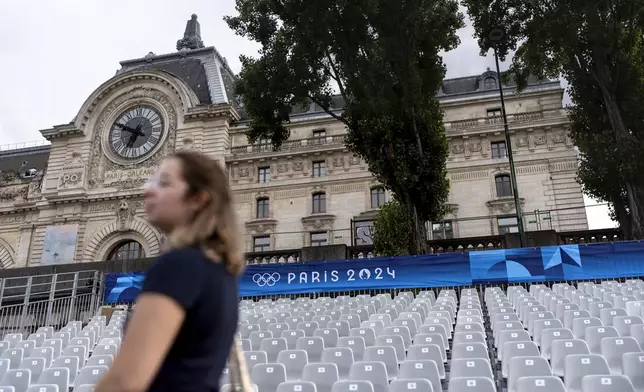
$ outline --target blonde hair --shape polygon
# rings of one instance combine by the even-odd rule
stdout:
[[[223,263],[229,273],[238,276],[242,275],[245,267],[245,261],[243,251],[240,245],[237,218],[232,206],[232,199],[226,174],[218,162],[204,154],[193,151],[183,151],[172,154],[170,158],[177,159],[181,164],[182,177],[188,186],[186,197],[203,194],[207,196],[203,207],[195,213],[190,223],[175,230],[168,237],[168,248],[178,248],[188,246],[200,246],[207,258],[216,263]]]

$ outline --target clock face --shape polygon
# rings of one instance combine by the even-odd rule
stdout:
[[[130,159],[136,159],[151,153],[160,141],[164,130],[164,124],[163,119],[157,110],[150,106],[137,106],[124,111],[116,120],[110,129],[109,138],[109,143],[112,151],[121,158]]]

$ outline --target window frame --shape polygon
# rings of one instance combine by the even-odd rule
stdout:
[[[271,179],[271,175],[270,166],[261,166],[263,167],[258,167],[258,183],[263,184],[265,184],[270,183]]]
[[[256,200],[256,219],[265,219],[270,218],[270,199],[267,197],[262,197],[257,199]]]
[[[271,239],[270,235],[261,235],[259,236],[254,236],[253,239],[253,252],[266,252],[270,251],[271,245]],[[257,240],[267,240],[266,244],[258,244]],[[258,250],[258,248],[259,247],[262,249]]]
[[[490,155],[492,159],[503,159],[507,158],[508,154],[507,153],[507,145],[505,140],[501,141],[497,141],[491,142],[491,148]],[[498,147],[501,145],[503,146],[503,155],[498,154],[501,152],[501,148]]]
[[[507,215],[503,216],[498,216],[496,220],[499,235],[518,233],[519,232],[518,217],[515,215]],[[506,220],[509,219],[514,219],[515,223],[513,224],[501,224],[501,220]]]
[[[487,76],[489,77],[484,78],[483,82],[484,86],[484,90],[489,90],[498,89],[498,79],[492,76]],[[494,85],[491,88],[488,84],[488,81],[492,81]]]
[[[321,160],[317,161],[313,161],[312,164],[312,173],[311,173],[313,178],[321,178],[326,177],[326,161],[324,160]]]
[[[498,197],[509,197],[513,196],[513,187],[512,183],[511,176],[507,174],[502,174],[495,176],[494,181],[495,181],[496,195]],[[507,179],[507,181],[504,180]]]
[[[487,109],[487,117],[490,118],[500,117],[503,115],[502,108],[498,107],[500,108],[495,108]]]
[[[378,209],[383,206],[386,202],[386,193],[384,187],[380,186],[378,186],[370,189],[370,199],[371,209]],[[374,203],[374,196],[376,200],[375,206]]]
[[[436,240],[453,239],[454,237],[454,223],[451,219],[433,223],[431,228],[432,232],[432,239]],[[449,230],[446,229],[447,225],[449,228]]]
[[[312,131],[312,138],[315,139],[324,139],[327,137],[326,133],[326,129],[316,129]]]
[[[316,231],[310,232],[309,238],[310,240],[310,246],[325,246],[329,244],[329,232],[325,230],[321,231]],[[322,239],[318,239],[314,240],[314,236],[316,236],[317,235],[324,236],[324,238]]]
[[[109,261],[115,261],[134,260],[139,259],[146,258],[146,254],[145,249],[141,243],[133,239],[125,239],[113,245],[111,249],[108,253],[106,260]],[[124,251],[127,256],[124,258],[118,257],[118,254]],[[138,248],[131,248],[131,244],[135,244]],[[133,257],[129,257],[133,252],[137,254]],[[124,249],[127,245],[128,249]]]
[[[327,207],[326,192],[317,192],[312,194],[312,199],[311,197],[312,202],[311,207],[312,205],[312,214],[315,214],[326,213],[327,209]]]

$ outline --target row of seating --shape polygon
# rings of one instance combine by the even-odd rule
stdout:
[[[433,291],[402,291],[393,296],[388,294],[249,301],[239,301],[240,318],[238,334],[252,378],[259,392],[412,392],[493,392],[506,388],[510,392],[601,392],[644,391],[644,322],[642,318],[644,283],[640,279],[623,282],[607,281],[599,283],[581,282],[575,286],[569,284],[512,286],[505,291],[497,287],[487,287],[483,293],[475,289],[441,290],[437,297]],[[119,348],[125,311],[117,309],[108,323],[103,316],[95,316],[86,327],[74,321],[58,331],[45,326],[26,338],[20,334],[7,334],[0,343],[0,392],[89,390],[108,369]],[[227,369],[221,379],[222,390],[230,390]]]
[[[499,288],[488,288],[482,296],[473,289],[462,289],[459,299],[454,290],[443,290],[435,299],[432,292],[400,292],[395,298],[387,295],[307,299],[309,298],[250,301],[241,301],[239,335],[252,376],[260,391],[290,388],[310,388],[312,382],[317,391],[342,391],[360,387],[363,381],[371,385],[364,390],[405,390],[404,380],[415,376],[410,367],[437,369],[436,376],[430,369],[420,378],[428,381],[433,390],[468,391],[477,388],[485,391],[507,386],[510,391],[542,391],[546,386],[557,391],[587,391],[616,384],[622,390],[644,390],[632,369],[644,370],[639,363],[642,353],[639,336],[644,336],[644,324],[641,318],[639,299],[644,297],[644,283],[638,279],[624,282],[608,281],[601,284],[580,283],[578,288],[567,284],[554,285],[552,289],[542,285],[531,285],[529,291],[520,286],[510,287],[506,294]],[[592,354],[606,362],[610,372],[590,371],[585,362],[599,361]],[[362,366],[378,369],[377,374],[387,373],[388,385],[370,377]],[[580,340],[588,347],[588,351],[575,352]],[[409,388],[424,390],[420,383],[411,382]],[[316,370],[325,376],[313,377]]]
[[[122,326],[126,317],[125,310],[116,310],[107,324],[105,316],[95,316],[84,328],[81,321],[72,321],[58,331],[51,327],[40,327],[37,331],[26,338],[20,333],[6,334],[0,344],[0,392],[66,392],[70,390],[84,392],[93,391],[94,386],[111,365],[121,343]]]

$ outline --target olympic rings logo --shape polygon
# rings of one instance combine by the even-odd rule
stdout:
[[[256,283],[260,287],[268,286],[271,287],[275,285],[279,281],[281,277],[279,273],[275,272],[276,273],[266,273],[262,274],[258,273],[255,274],[252,279],[254,283]]]

